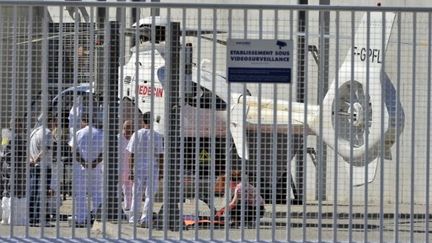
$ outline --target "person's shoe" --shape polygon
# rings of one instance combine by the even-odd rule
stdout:
[[[85,223],[75,223],[74,227],[75,225],[75,228],[87,228],[89,225]]]
[[[92,227],[92,223],[81,222],[81,223],[74,221],[76,222],[74,222],[70,225],[71,227],[80,228],[85,228],[90,227],[90,228]],[[87,221],[86,219],[85,221]]]

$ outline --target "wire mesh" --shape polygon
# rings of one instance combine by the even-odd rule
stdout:
[[[397,9],[375,9],[270,7],[189,5],[110,3],[105,5],[83,2],[78,4],[0,4],[0,95],[2,139],[1,168],[2,216],[0,238],[66,238],[70,239],[101,238],[106,240],[285,241],[293,242],[354,241],[427,242],[429,238],[430,172],[429,160],[430,68],[431,14],[423,12],[402,12]],[[293,42],[290,83],[254,82],[232,82],[227,75],[230,40],[280,40]]]

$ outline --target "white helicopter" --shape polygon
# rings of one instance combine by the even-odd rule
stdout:
[[[227,124],[228,110],[230,110],[230,131],[239,158],[249,159],[249,149],[247,135],[243,134],[243,124],[246,124],[246,130],[257,130],[259,124],[261,131],[272,131],[276,118],[277,133],[302,135],[305,127],[309,135],[320,136],[326,144],[332,148],[337,148],[337,152],[342,158],[347,168],[353,168],[353,185],[358,186],[374,180],[380,154],[383,149],[385,159],[391,159],[390,149],[398,136],[395,131],[403,131],[404,117],[402,108],[387,74],[382,72],[382,61],[389,38],[395,17],[395,13],[385,12],[385,28],[383,28],[383,17],[381,12],[371,12],[369,25],[365,14],[358,26],[355,35],[355,46],[350,48],[339,70],[337,87],[335,81],[331,84],[322,104],[322,109],[317,105],[311,105],[283,100],[277,100],[277,117],[274,117],[274,99],[261,99],[261,106],[258,106],[258,99],[248,91],[244,95],[242,85],[231,83],[231,94],[227,94],[228,82],[224,74],[218,73],[214,74],[203,65],[192,67],[190,92],[185,98],[181,113],[184,122],[181,128],[185,138],[209,140],[212,130],[217,138],[225,138],[227,133]],[[132,53],[128,62],[121,68],[124,74],[119,80],[119,85],[124,87],[118,96],[132,107],[136,105],[142,113],[151,111],[153,105],[154,128],[164,135],[166,82],[165,72],[165,45],[163,41],[152,45],[148,40],[131,49]],[[139,28],[148,29],[153,24],[164,27],[169,23],[157,16],[153,22],[151,17],[138,21]],[[216,105],[212,109],[212,96],[214,92]],[[322,124],[323,131],[320,135],[320,124]],[[212,81],[217,83],[213,90]],[[243,123],[242,117],[246,117],[246,123]],[[246,105],[242,96],[246,95]],[[364,174],[368,165],[368,175]],[[198,70],[201,73],[197,81]],[[261,117],[257,116],[261,108]],[[385,29],[384,40],[382,33]]]

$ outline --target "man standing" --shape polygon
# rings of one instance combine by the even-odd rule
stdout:
[[[143,114],[143,128],[134,133],[131,138],[127,147],[127,149],[130,153],[129,161],[130,169],[130,178],[134,183],[132,191],[132,198],[131,213],[132,215],[129,219],[130,224],[135,222],[135,215],[139,216],[136,211],[141,207],[142,194],[145,187],[146,191],[146,196],[144,205],[139,223],[144,227],[146,227],[151,219],[153,213],[149,211],[150,206],[157,189],[159,178],[159,167],[163,160],[163,139],[162,135],[150,129],[151,119],[151,114],[148,112]],[[152,175],[153,180],[149,181],[148,175]]]
[[[92,221],[87,204],[86,197],[87,195],[92,198],[93,210],[95,211],[102,205],[102,171],[103,145],[104,137],[101,123],[98,119],[94,119],[94,124],[85,116],[82,121],[88,125],[77,131],[75,136],[74,134],[69,143],[74,154],[73,171],[73,185],[72,185],[74,209],[72,220],[73,220],[72,226],[82,228],[90,226]]]
[[[133,181],[129,177],[129,159],[128,155],[129,153],[126,148],[128,144],[133,133],[133,124],[131,120],[126,120],[123,124],[122,131],[119,135],[118,140],[119,138],[119,144],[120,148],[119,149],[121,157],[120,164],[120,183],[122,190],[124,199],[123,202],[123,208],[126,213],[130,212],[131,207],[132,195],[132,189]]]
[[[53,135],[51,131],[56,127],[56,120],[52,113],[48,113],[46,127],[41,125],[33,130],[30,136],[29,151],[30,173],[29,218],[29,222],[31,226],[35,226],[39,225],[47,227],[52,225],[45,224],[46,216],[41,216],[41,200],[42,192],[46,192],[46,194],[53,194],[53,192],[49,187],[49,174],[48,172],[51,166],[52,160]],[[45,170],[45,178],[41,178],[43,170]],[[42,186],[44,184],[48,187],[44,191]],[[44,179],[46,183],[42,183],[41,179]]]

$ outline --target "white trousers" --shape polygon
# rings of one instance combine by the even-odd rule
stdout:
[[[143,178],[136,178],[136,179],[132,187],[132,201],[129,222],[132,223],[134,222],[135,216],[140,219],[137,223],[147,222],[149,219],[149,215],[151,218],[153,213],[151,210],[152,208],[150,203],[154,203],[154,195],[157,193],[159,180],[158,171],[153,174],[153,186],[151,191],[148,184],[147,186],[147,180]],[[144,205],[141,212],[140,212],[143,195],[143,188],[145,188],[145,198]]]
[[[27,216],[27,202],[26,198],[15,198],[3,197],[1,201],[2,215],[1,224],[25,225],[26,225],[28,221]],[[13,218],[12,216],[13,213]]]
[[[73,166],[73,183],[72,188],[74,208],[74,215],[76,223],[80,224],[85,223],[90,210],[87,206],[87,196],[91,197],[92,201],[92,209],[95,210],[102,204],[102,163],[99,163],[96,168],[87,168],[83,167],[80,163],[74,161]]]
[[[129,211],[131,209],[132,199],[132,194],[133,182],[130,180],[126,180],[122,182],[122,190],[124,199],[123,200],[123,208],[125,211]]]

